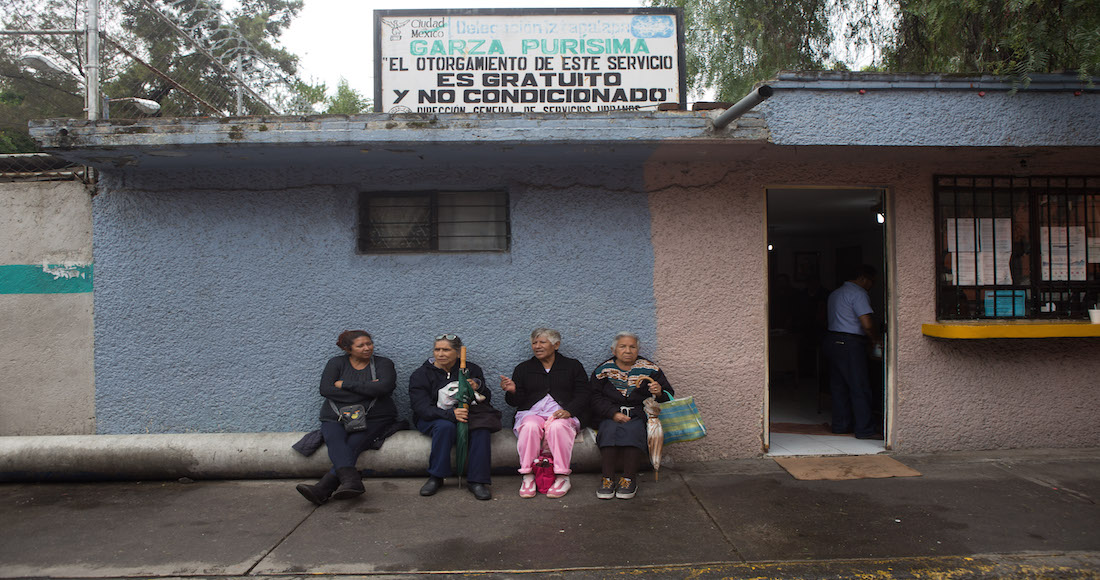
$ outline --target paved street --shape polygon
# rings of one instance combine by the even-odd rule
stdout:
[[[495,476],[493,501],[479,502],[452,481],[434,498],[418,497],[421,478],[369,478],[365,497],[315,507],[299,496],[290,480],[104,482],[0,485],[0,577],[176,577],[419,576],[607,578],[846,578],[868,573],[877,578],[1100,578],[1100,449],[963,453],[894,457],[924,474],[920,477],[842,481],[797,481],[769,458],[685,464],[662,470],[659,483],[647,472],[635,500],[596,500],[597,474],[574,474],[574,490],[563,499],[518,498],[518,476]]]

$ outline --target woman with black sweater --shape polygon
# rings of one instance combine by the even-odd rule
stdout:
[[[362,330],[350,330],[340,334],[336,345],[347,353],[328,360],[322,375],[320,385],[320,393],[324,399],[320,410],[321,430],[333,468],[315,485],[299,484],[296,489],[311,502],[321,505],[329,499],[347,499],[364,493],[361,474],[355,467],[359,454],[369,447],[378,447],[378,439],[383,439],[392,432],[398,416],[392,394],[396,385],[396,374],[393,362],[387,358],[374,355],[374,344],[370,334]],[[366,429],[349,433],[338,419],[337,408],[358,404],[366,408]]]
[[[571,459],[575,437],[585,422],[589,403],[589,391],[588,376],[581,363],[558,352],[562,338],[558,331],[547,328],[537,328],[531,334],[532,357],[516,366],[511,378],[501,376],[501,385],[508,403],[517,408],[514,431],[517,436],[517,448],[520,460],[519,474],[523,475],[519,495],[524,498],[534,498],[537,492],[533,466],[545,445],[552,457],[555,482],[545,491],[549,498],[560,498],[570,491]]]

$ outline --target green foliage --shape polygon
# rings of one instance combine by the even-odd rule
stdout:
[[[651,0],[651,5],[681,7],[685,17],[686,69],[689,87],[693,89],[715,88],[719,100],[736,100],[748,93],[756,82],[770,78],[783,69],[822,69],[835,63],[830,50],[834,35],[830,22],[837,16],[831,0],[792,0],[781,2],[770,0]]]
[[[283,109],[289,114],[316,114],[316,105],[323,103],[326,98],[327,87],[325,83],[314,84],[301,81],[296,81],[292,95],[287,102],[283,104]]]
[[[685,18],[686,66],[689,89],[715,89],[719,100],[734,101],[750,91],[754,84],[771,79],[781,70],[845,70],[853,65],[836,53],[844,49],[869,50],[873,59],[860,70],[925,73],[936,72],[1006,75],[1026,86],[1033,73],[1075,71],[1083,81],[1100,71],[1100,0],[795,0],[779,2],[760,0],[650,0],[650,5],[683,7]]]
[[[1033,73],[1074,71],[1085,81],[1100,68],[1100,3],[1095,0],[899,0],[895,41],[887,52],[886,65],[890,70],[977,73],[1011,76],[1026,87]]]
[[[162,116],[203,116],[236,111],[237,85],[229,75],[138,0],[114,0],[102,4],[105,39],[102,47],[101,93],[108,97],[137,97],[160,102]],[[34,144],[26,137],[28,119],[85,117],[80,79],[84,73],[81,35],[64,36],[0,36],[0,131],[3,135],[1,147],[34,151]],[[202,26],[215,57],[241,54],[241,59],[229,58],[230,69],[240,66],[245,72],[263,66],[288,80],[285,90],[274,96],[264,95],[279,106],[289,102],[303,105],[303,111],[324,100],[323,84],[318,97],[315,87],[297,80],[297,57],[278,46],[279,38],[303,7],[303,0],[240,0],[236,9],[223,17],[218,0],[149,0],[161,11],[181,17],[183,26]],[[0,27],[11,30],[72,29],[83,26],[78,0],[0,0]],[[19,62],[19,56],[28,52],[42,52],[72,74],[58,74],[28,69]],[[243,114],[266,114],[272,111],[243,90]],[[127,117],[138,113],[132,106],[121,102],[111,105],[111,117]],[[213,111],[186,92],[193,92],[217,110]],[[127,52],[141,59],[164,76],[137,62]],[[252,54],[258,54],[268,65],[254,60]],[[293,86],[305,90],[305,94],[297,95]],[[237,36],[229,32],[233,27],[241,33]],[[250,50],[243,50],[242,37]]]
[[[246,0],[223,18],[217,0],[174,0],[170,3],[154,2],[158,9],[178,15],[184,28],[201,25],[212,47],[210,52],[218,59],[228,61],[231,70],[239,66],[245,71],[260,64],[253,61],[250,48],[288,77],[296,74],[297,58],[274,44],[302,7],[302,0]],[[111,36],[119,36],[119,44],[140,55],[151,66],[199,97],[219,112],[236,112],[238,88],[234,79],[182,36],[171,30],[161,19],[139,2],[121,2],[122,30]],[[135,96],[160,102],[162,116],[208,116],[216,113],[149,68],[122,58],[125,67],[103,84],[103,93],[113,96]],[[243,99],[241,114],[264,114],[272,111],[245,91],[241,91]],[[241,36],[230,33],[234,28]]]
[[[346,80],[341,77],[338,83],[336,94],[326,99],[327,107],[325,111],[326,114],[338,114],[349,115],[362,113],[369,110],[371,106],[371,101],[362,97],[358,92],[351,88]]]
[[[73,76],[37,71],[29,71],[18,63],[18,55],[0,45],[0,153],[25,153],[36,152],[37,148],[29,136],[27,123],[31,119],[52,117],[79,118],[84,116],[84,100],[79,94],[82,89]]]
[[[31,153],[38,150],[34,142],[26,132],[5,128],[0,129],[0,154]]]

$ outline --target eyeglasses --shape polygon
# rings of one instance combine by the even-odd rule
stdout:
[[[435,340],[437,341],[446,339],[447,340],[454,340],[458,338],[459,337],[455,334],[443,334],[435,337],[434,341]]]

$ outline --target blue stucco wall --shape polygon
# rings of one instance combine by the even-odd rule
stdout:
[[[527,338],[532,327],[549,324],[564,333],[563,353],[580,359],[588,370],[608,355],[610,339],[617,330],[632,330],[643,336],[643,355],[655,350],[656,320],[652,282],[653,260],[646,196],[633,181],[638,169],[526,169],[510,171],[487,168],[450,169],[434,175],[423,171],[283,170],[241,172],[237,174],[121,172],[105,178],[94,201],[96,406],[99,433],[242,432],[314,429],[321,399],[316,390],[324,361],[339,353],[334,339],[344,329],[363,328],[374,334],[378,354],[394,359],[399,373],[398,405],[407,414],[407,376],[429,356],[434,334],[457,331],[469,346],[470,359],[483,366],[503,410],[497,377],[530,355]],[[512,248],[507,254],[356,255],[355,251],[357,190],[504,187],[510,192]]]
[[[979,96],[979,89],[967,91],[913,90],[871,90],[860,96],[859,84],[852,82],[850,90],[830,90],[784,89],[781,82],[774,95],[757,108],[765,115],[772,142],[781,145],[945,146],[977,147],[1096,146],[1100,141],[1100,94],[1086,93],[1076,96],[1071,91],[1010,93],[1005,90],[991,90]]]

